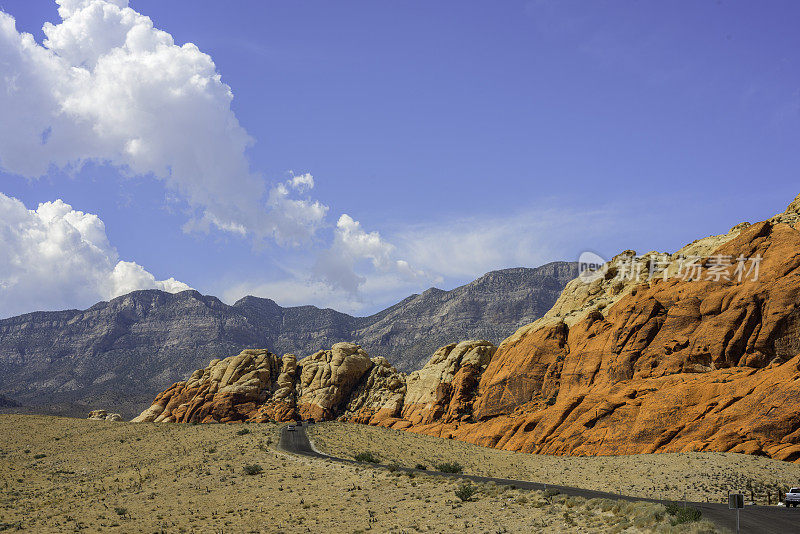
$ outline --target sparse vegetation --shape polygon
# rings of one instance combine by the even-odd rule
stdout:
[[[470,484],[464,484],[455,490],[455,495],[462,501],[470,501],[477,491],[476,487]]]
[[[403,473],[286,454],[275,449],[261,450],[258,443],[278,440],[282,426],[249,426],[256,439],[237,437],[240,428],[221,425],[98,425],[79,420],[34,416],[0,416],[0,422],[7,431],[0,438],[0,488],[7,488],[8,497],[0,500],[0,524],[8,529],[31,532],[93,532],[121,530],[133,532],[258,531],[266,524],[283,525],[283,531],[348,532],[495,532],[494,524],[506,533],[547,532],[709,534],[715,531],[707,521],[672,526],[673,517],[658,503],[631,503],[613,500],[589,500],[557,494],[545,501],[544,492],[515,489],[508,485],[468,482],[418,471],[413,479]],[[404,457],[378,439],[350,442],[348,452],[371,451],[370,456],[386,465],[432,465],[457,460],[469,472],[472,460],[469,454],[461,454],[461,442],[441,440],[429,447],[426,436],[413,436],[427,451],[412,447]],[[262,469],[254,476],[246,476],[245,464],[256,464]],[[489,461],[494,451],[478,448],[480,461]],[[30,462],[34,453],[47,454],[47,462]],[[351,439],[359,437],[360,426],[348,425]],[[328,422],[319,429],[326,435]],[[45,515],[30,511],[47,509]],[[125,508],[119,515],[114,507]]]
[[[250,434],[250,430],[246,428],[240,429],[242,430],[237,431],[237,435],[241,436],[244,435]]]
[[[246,465],[244,466],[244,470],[245,474],[250,475],[255,475],[263,473],[263,469],[260,465],[256,464],[251,464],[253,465]]]
[[[422,464],[418,463],[417,465],[416,463],[415,469],[422,470],[427,470],[427,466],[424,464]]]
[[[653,494],[672,501],[727,502],[727,491],[740,491],[759,505],[776,504],[779,490],[783,493],[800,478],[800,465],[750,455],[705,452],[601,457],[575,457],[526,454],[481,447],[462,442],[398,430],[330,421],[318,429],[311,428],[307,431],[318,449],[334,456],[348,457],[355,451],[368,449],[381,452],[381,463],[395,463],[408,466],[425,466],[434,471],[437,465],[455,460],[463,466],[462,474],[547,482],[557,485],[583,487],[634,496]]]
[[[673,526],[687,523],[696,522],[700,520],[702,516],[702,512],[698,509],[690,506],[685,506],[674,503],[670,503],[665,506],[667,514],[672,515],[671,522]]]
[[[456,462],[444,462],[446,463],[441,463],[434,466],[437,471],[444,473],[461,473],[463,470],[463,466]]]
[[[117,515],[121,517],[127,516],[128,512],[127,508],[123,507],[115,507],[114,510]]]
[[[370,463],[375,463],[375,464],[379,463],[379,459],[376,455],[368,451],[358,453],[353,456],[355,460],[359,462]]]

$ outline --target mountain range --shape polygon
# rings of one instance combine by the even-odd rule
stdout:
[[[577,276],[577,263],[555,262],[536,268],[514,268],[491,272],[470,283],[448,291],[433,288],[410,297],[372,316],[358,317],[312,306],[282,307],[268,298],[245,297],[231,306],[192,290],[174,294],[154,290],[138,291],[80,310],[37,312],[0,320],[0,408],[67,415],[83,415],[97,405],[130,416],[147,406],[155,393],[215,358],[222,358],[248,348],[268,348],[278,354],[291,353],[303,357],[342,341],[356,342],[372,355],[382,356],[403,372],[420,368],[438,347],[457,339],[485,339],[497,343],[520,327],[544,315],[569,281]]]

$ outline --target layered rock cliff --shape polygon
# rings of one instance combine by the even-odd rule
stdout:
[[[783,460],[800,460],[800,336],[800,196],[783,213],[759,224],[740,224],[726,234],[696,241],[674,254],[623,252],[592,279],[572,280],[551,310],[542,318],[518,330],[498,346],[476,340],[441,347],[423,369],[405,376],[380,359],[369,360],[356,346],[349,346],[343,359],[319,354],[297,363],[299,367],[311,366],[313,379],[296,381],[297,409],[291,416],[311,414],[454,438],[502,449],[554,454],[620,454],[692,451],[725,451],[764,455]],[[720,276],[720,264],[730,268]]]
[[[189,291],[174,295],[157,291],[138,291],[82,311],[41,312],[0,320],[0,393],[31,408],[78,416],[95,406],[106,406],[129,416],[140,412],[167,383],[177,381],[213,359],[228,356],[249,348],[268,347],[275,352],[305,355],[343,341],[356,341],[373,356],[382,356],[404,371],[420,368],[435,349],[453,340],[476,337],[498,342],[520,327],[540,317],[550,308],[567,282],[577,275],[576,263],[553,263],[535,269],[519,268],[492,272],[471,283],[449,291],[430,289],[369,317],[356,317],[310,306],[283,308],[268,299],[246,297],[230,307],[215,298]]]

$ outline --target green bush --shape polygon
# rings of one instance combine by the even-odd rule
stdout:
[[[354,459],[359,462],[373,463],[377,464],[379,461],[378,457],[369,451],[365,451],[354,455]]]
[[[35,459],[41,459],[46,457],[46,454],[36,454],[32,457]]]
[[[670,503],[665,506],[668,514],[673,517],[671,521],[672,526],[698,521],[702,518],[702,513],[699,509],[692,507],[685,507],[679,504],[674,503]]]
[[[238,431],[237,430],[237,435],[246,435],[250,433],[250,430],[246,428],[245,428]]]
[[[460,500],[465,502],[471,500],[471,499],[477,491],[476,487],[469,484],[466,484],[461,486],[455,490],[455,494]]]
[[[259,474],[263,472],[263,468],[259,465],[258,464],[255,464],[251,465],[247,465],[243,467],[245,474],[250,475],[255,475]]]
[[[124,516],[128,514],[128,510],[126,508],[122,507],[115,507],[114,510],[116,514],[120,516]]]
[[[422,470],[427,470],[427,466],[423,464],[416,464],[415,469]]]
[[[434,466],[437,471],[445,473],[460,473],[464,470],[462,465],[456,462],[449,462],[445,463],[437,464]]]

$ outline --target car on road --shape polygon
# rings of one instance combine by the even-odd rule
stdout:
[[[786,494],[784,500],[786,507],[796,507],[800,502],[800,487],[792,487]]]
[[[287,430],[290,431],[295,431],[295,425],[291,424],[287,426]]]

